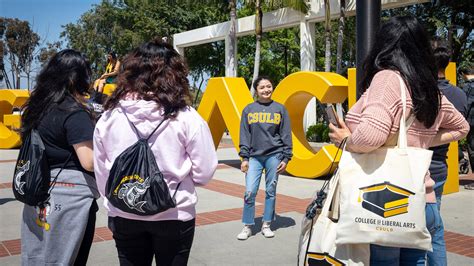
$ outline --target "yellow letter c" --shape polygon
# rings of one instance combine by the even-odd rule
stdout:
[[[304,112],[307,105],[314,96],[322,103],[340,103],[344,102],[348,94],[348,83],[347,79],[338,74],[325,72],[298,72],[288,76],[280,82],[276,88],[272,98],[276,101],[285,105],[289,113],[292,126],[293,156],[286,170],[291,174],[302,177],[311,178],[322,176],[329,173],[330,167],[338,148],[331,144],[323,147],[316,154],[313,150],[306,139],[303,123]],[[337,163],[340,158],[336,158]]]
[[[0,149],[9,149],[17,147],[21,144],[21,140],[19,134],[13,131],[12,128],[20,129],[20,122],[21,118],[19,114],[12,114],[12,107],[21,107],[25,103],[29,96],[28,90],[0,90]]]

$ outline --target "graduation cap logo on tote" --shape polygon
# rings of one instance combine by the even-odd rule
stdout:
[[[361,202],[362,200],[362,207],[367,210],[372,212],[384,218],[386,218],[406,213],[408,212],[409,196],[416,194],[401,187],[393,185],[389,182],[385,182],[383,183],[376,184],[366,187],[360,188],[360,193],[362,194],[362,198],[360,195],[358,201]]]

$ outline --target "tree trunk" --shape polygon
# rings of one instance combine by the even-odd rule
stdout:
[[[230,18],[230,22],[231,24],[229,32],[230,47],[229,56],[229,61],[231,69],[231,76],[237,76],[237,66],[235,54],[236,54],[237,44],[237,39],[236,35],[237,27],[237,19],[236,4],[236,0],[229,0]]]
[[[262,33],[262,16],[263,16],[261,8],[261,2],[262,1],[258,0],[256,2],[256,14],[255,18],[256,34],[256,45],[255,50],[254,65],[254,69],[251,87],[251,95],[254,95],[255,91],[256,90],[252,87],[253,83],[257,78],[259,74],[260,54],[261,43]]]
[[[10,54],[10,66],[12,81],[12,89],[16,88],[16,77],[15,70],[16,68],[15,59],[11,53]]]
[[[337,59],[336,66],[336,71],[338,74],[342,74],[342,58],[343,40],[344,36],[345,16],[345,0],[340,0],[340,13],[338,35],[336,61]]]
[[[193,102],[193,106],[196,110],[198,106],[198,102],[197,102],[199,97],[200,91],[201,93],[201,88],[204,81],[203,73],[201,73],[201,80],[199,85],[200,86],[196,88],[197,90],[194,101]]]
[[[18,71],[16,71],[16,84],[15,88],[18,89],[20,89],[20,79],[21,81],[20,72]]]
[[[325,70],[326,72],[330,72],[331,68],[331,59],[330,34],[331,30],[330,25],[330,4],[329,0],[325,0],[325,50]]]
[[[8,74],[5,69],[3,65],[1,70],[2,72],[3,78],[7,87],[7,89],[12,89],[13,87],[10,81]]]
[[[447,28],[448,49],[451,51],[453,51],[453,37],[454,31],[455,29],[453,16],[454,16],[453,12],[452,12],[449,20],[449,24]]]

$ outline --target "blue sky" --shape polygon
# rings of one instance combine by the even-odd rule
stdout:
[[[48,42],[54,42],[60,40],[60,34],[63,30],[61,26],[69,23],[73,23],[77,22],[81,15],[92,8],[94,4],[98,4],[102,0],[0,0],[0,17],[15,18],[28,21],[33,30],[40,35],[42,39],[40,44],[44,45]],[[26,89],[26,80],[22,78],[21,87]],[[0,88],[6,86],[1,81],[0,83]],[[6,62],[6,67],[8,72],[8,62]]]
[[[40,45],[44,46],[48,42],[53,42],[61,40],[60,35],[63,30],[61,26],[70,23],[76,23],[82,14],[94,7],[92,5],[99,4],[102,0],[0,0],[0,17],[15,18],[28,21],[33,30],[41,36],[42,40]],[[26,89],[26,78],[21,78],[21,88]],[[10,73],[9,63],[5,61],[7,73]],[[4,88],[7,86],[2,82],[0,82],[0,88]],[[63,49],[67,45],[63,42]],[[35,73],[32,74],[34,79]]]
[[[70,23],[76,23],[80,16],[84,13],[92,8],[94,4],[100,3],[100,0],[0,0],[0,17],[16,18],[30,22],[30,26],[43,38],[47,38],[47,41],[52,42],[59,40],[59,36],[62,30],[61,26]]]

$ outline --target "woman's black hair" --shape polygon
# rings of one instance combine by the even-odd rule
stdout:
[[[22,135],[37,127],[42,118],[53,105],[61,103],[68,95],[73,98],[77,95],[86,95],[90,86],[91,69],[88,61],[84,55],[77,51],[71,49],[67,49],[59,52],[52,57],[36,78],[36,84],[28,100],[22,108],[23,112],[21,119],[22,121]],[[76,100],[77,106],[71,106],[71,108],[86,108]]]
[[[258,76],[253,83],[253,85],[252,85],[256,92],[257,88],[257,87],[260,82],[260,81],[264,80],[268,80],[272,85],[273,87],[273,83],[271,79],[267,76]]]
[[[411,16],[397,16],[391,18],[381,26],[376,35],[375,42],[371,50],[365,60],[361,70],[364,74],[360,82],[360,86],[363,92],[368,88],[375,74],[382,70],[391,70],[398,71],[408,85],[414,107],[414,112],[417,120],[423,123],[426,128],[431,127],[434,123],[439,112],[441,97],[439,89],[437,85],[437,68],[427,33],[417,19]]]
[[[434,52],[434,55],[436,63],[437,69],[442,71],[443,69],[444,71],[449,64],[449,63],[451,55],[450,51],[448,47],[438,46],[440,47],[435,48],[433,52]]]
[[[111,51],[107,54],[109,55],[113,58],[112,59],[116,60],[117,58],[117,54],[113,51]]]
[[[162,42],[160,39],[154,39],[133,50],[124,57],[122,65],[117,77],[117,88],[112,94],[104,106],[105,110],[110,110],[118,106],[119,101],[131,95],[147,101],[154,101],[163,108],[168,117],[176,116],[179,111],[190,105],[190,99],[188,75],[189,71],[184,59],[170,44]]]

